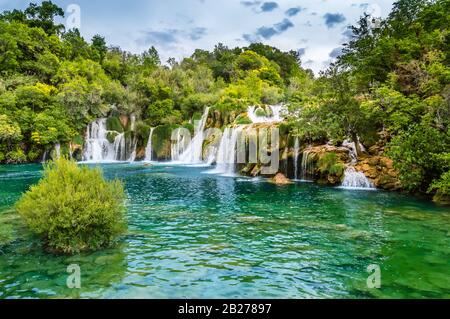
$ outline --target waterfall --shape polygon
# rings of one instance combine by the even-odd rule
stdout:
[[[233,176],[235,175],[237,155],[237,145],[238,139],[244,127],[242,126],[235,128],[226,128],[224,131],[217,154],[216,164],[217,164],[215,169],[208,173],[215,174],[221,174],[225,176]]]
[[[177,130],[177,132],[176,143],[172,143],[171,146],[171,161],[174,162],[178,162],[180,158],[180,153],[181,155],[184,151],[184,143],[183,136],[181,135],[179,130]]]
[[[60,143],[56,143],[55,146],[55,151],[56,159],[59,159],[61,156],[61,147]]]
[[[256,106],[250,106],[248,109],[248,113],[247,111],[248,116],[253,123],[267,123],[282,122],[284,119],[282,115],[282,112],[284,112],[286,108],[285,105],[281,104],[276,104],[278,105],[271,105],[267,106],[271,109],[272,115],[270,116],[258,116],[257,114],[257,110],[261,108]]]
[[[358,156],[355,143],[348,140],[345,140],[342,144],[342,146],[348,148],[349,150],[349,154],[352,161],[352,164],[356,164],[358,161]],[[365,152],[365,150],[364,146],[360,143],[359,144],[360,148],[362,152]]]
[[[357,172],[353,167],[349,167],[345,172],[345,176],[342,185],[343,188],[354,189],[375,189],[374,185],[370,182],[366,176],[361,172]]]
[[[136,137],[135,136],[133,143],[132,142],[133,147],[130,157],[128,161],[131,163],[132,163],[136,160],[137,152],[137,144],[138,142]]]
[[[184,152],[179,156],[179,161],[186,164],[198,164],[203,162],[203,149],[204,135],[204,131],[209,113],[209,107],[207,107],[204,112],[204,113],[195,130],[195,134],[190,144]]]
[[[296,181],[298,178],[298,164],[300,149],[300,142],[298,136],[295,140],[294,149],[294,177]]]
[[[307,151],[304,151],[302,156],[301,171],[301,179],[305,181],[312,177],[313,174],[314,176],[314,169],[312,161],[310,155],[312,154],[309,150],[305,150]]]
[[[151,162],[153,157],[152,139],[155,128],[151,128],[149,137],[147,145],[145,151],[145,161]]]
[[[41,163],[45,163],[47,159],[47,156],[48,152],[46,149],[43,154],[42,160]]]
[[[88,127],[85,142],[85,149],[83,155],[83,160],[91,162],[100,162],[123,161],[127,160],[126,140],[125,133],[111,132],[107,130],[106,125],[107,119],[105,118],[94,120]],[[107,138],[108,133],[114,133],[118,134],[112,143],[109,142]]]
[[[123,133],[117,135],[114,141],[113,148],[115,152],[114,160],[116,160],[120,161],[125,159],[126,157],[126,143],[125,134]]]

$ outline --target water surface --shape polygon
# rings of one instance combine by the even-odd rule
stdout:
[[[0,298],[289,298],[450,298],[450,209],[404,195],[379,191],[360,191],[323,187],[310,183],[300,183],[279,188],[260,179],[230,178],[203,173],[209,168],[162,165],[148,166],[137,164],[111,164],[102,166],[107,179],[118,178],[124,181],[127,194],[129,232],[116,247],[99,252],[67,257],[50,255],[42,251],[38,241],[19,237],[11,244],[0,248]],[[0,166],[0,214],[4,214],[28,187],[41,177],[41,165]],[[66,286],[66,267],[71,264],[80,264],[83,289],[73,291]],[[366,282],[368,276],[367,267],[373,263],[381,267],[381,289],[368,289]]]

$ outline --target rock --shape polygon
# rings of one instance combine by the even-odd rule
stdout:
[[[366,156],[361,159],[355,167],[356,170],[365,174],[374,184],[377,188],[381,188],[386,190],[390,190],[394,191],[401,190],[402,187],[398,178],[398,173],[395,169],[392,160],[386,157],[382,156]]]
[[[256,177],[256,176],[260,175],[261,171],[261,166],[259,165],[255,165],[253,169],[251,170],[250,174],[252,177]]]
[[[286,185],[293,184],[293,182],[286,177],[286,176],[281,173],[278,173],[275,177],[270,180],[271,183],[278,185]]]

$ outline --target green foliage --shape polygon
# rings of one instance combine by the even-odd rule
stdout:
[[[338,176],[342,176],[346,167],[343,164],[338,162],[338,158],[336,153],[330,152],[332,153],[327,153],[319,158],[318,164],[318,168],[322,175],[323,174],[329,174]]]
[[[427,125],[414,125],[407,131],[402,133],[394,138],[389,145],[389,150],[388,154],[394,161],[396,168],[399,170],[400,178],[404,188],[411,191],[425,191],[434,179],[441,177],[442,171],[442,166],[439,161],[437,155],[448,149],[449,142],[449,136],[447,132],[442,132]]]
[[[442,175],[440,179],[433,182],[428,191],[431,192],[436,192],[436,198],[439,202],[439,200],[445,198],[449,199],[450,197],[450,171],[448,171]]]
[[[25,163],[27,160],[27,158],[23,150],[18,147],[13,150],[7,153],[5,157],[7,163],[14,164]]]
[[[0,141],[5,142],[13,142],[17,141],[21,139],[21,130],[18,124],[14,121],[10,120],[8,116],[0,114]]]
[[[55,252],[71,254],[89,250],[94,250],[111,245],[117,237],[124,232],[125,227],[124,204],[124,193],[122,184],[118,181],[108,182],[104,180],[100,170],[86,167],[80,167],[75,163],[62,158],[56,161],[46,164],[43,177],[39,183],[31,188],[19,201],[16,206],[17,210],[31,230],[43,239],[48,249]]]

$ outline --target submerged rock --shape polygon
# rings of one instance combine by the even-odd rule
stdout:
[[[283,174],[282,173],[278,173],[279,174],[275,174],[277,175],[268,181],[270,182],[277,185],[287,185],[292,184],[294,183]]]

